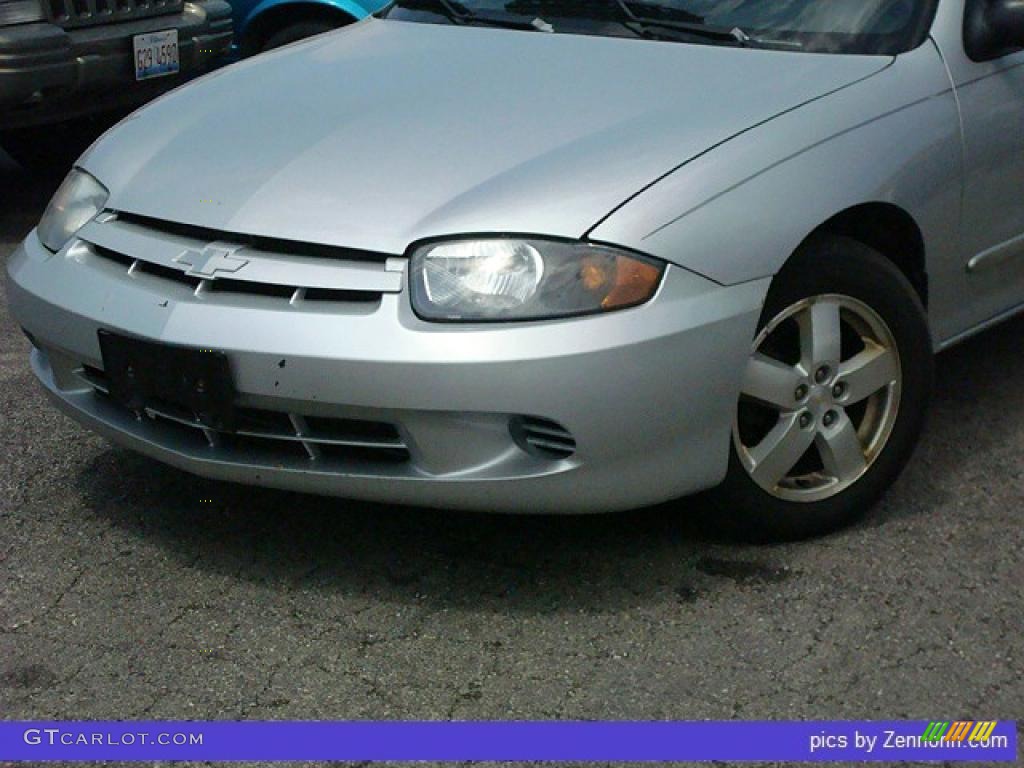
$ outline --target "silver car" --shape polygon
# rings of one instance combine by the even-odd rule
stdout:
[[[707,490],[725,525],[748,538],[802,537],[832,530],[867,510],[907,464],[928,404],[933,354],[1024,308],[1024,4],[1016,0],[688,0],[585,3],[563,0],[398,0],[374,18],[213,73],[132,114],[86,152],[8,265],[9,306],[32,341],[31,366],[53,401],[75,419],[119,443],[197,475],[393,503],[523,512],[581,513],[632,508]]]

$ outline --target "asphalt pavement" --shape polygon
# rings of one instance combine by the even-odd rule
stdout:
[[[3,718],[106,719],[433,719],[522,718],[535,719],[798,719],[1024,719],[1024,321],[1013,321],[939,357],[936,399],[923,445],[894,490],[863,525],[822,540],[775,547],[740,546],[708,538],[695,522],[699,499],[620,515],[569,518],[472,514],[388,507],[253,488],[200,479],[113,446],[48,406],[27,365],[28,345],[0,298],[0,711]],[[0,153],[0,254],[6,256],[33,225],[60,179],[22,173]]]

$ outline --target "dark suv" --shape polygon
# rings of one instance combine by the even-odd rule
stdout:
[[[0,0],[0,144],[17,160],[30,165],[43,161],[69,163],[84,146],[78,146],[90,135],[89,117],[124,112],[208,69],[229,48],[232,35],[231,7],[223,0]],[[110,121],[91,121],[96,132]]]

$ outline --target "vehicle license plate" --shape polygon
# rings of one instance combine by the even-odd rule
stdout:
[[[136,80],[140,80],[172,74],[179,72],[178,30],[173,29],[163,31],[138,35],[134,36],[133,41]]]
[[[143,413],[147,407],[216,429],[229,430],[233,427],[235,390],[226,353],[216,350],[198,349],[157,343],[119,335],[100,329],[98,334],[104,368],[111,397],[136,412]]]

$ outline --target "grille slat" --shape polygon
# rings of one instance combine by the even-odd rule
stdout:
[[[510,420],[510,431],[515,441],[523,450],[532,455],[541,458],[559,460],[571,457],[576,451],[576,440],[567,429],[556,422],[538,417],[519,416]]]
[[[291,441],[299,443],[309,443],[313,445],[338,446],[346,446],[362,448],[373,448],[388,449],[403,448],[404,444],[400,440],[392,441],[373,441],[354,439],[336,439],[316,438],[311,436],[289,435],[241,430],[236,430],[235,434],[251,437]]]
[[[65,28],[76,28],[105,23],[114,13],[119,20],[138,19],[182,11],[184,7],[184,0],[163,0],[159,2],[137,2],[133,0],[50,0],[45,5],[51,21]]]
[[[154,403],[146,406],[145,414],[152,422],[164,425],[188,437],[193,437],[197,446],[207,446],[216,450],[265,456],[269,459],[284,457],[304,458],[311,463],[358,461],[391,463],[408,461],[410,456],[408,447],[394,424],[354,419],[305,416],[298,414],[244,407],[236,408],[237,424],[234,430],[215,430],[201,423],[195,415],[167,403]],[[80,379],[93,388],[97,395],[109,400],[109,386],[103,370],[86,365],[76,371]]]
[[[536,436],[540,439],[545,437],[552,438],[552,442],[558,443],[563,442],[567,439],[571,441],[571,437],[565,429],[561,427],[551,426],[543,422],[536,420],[531,420],[528,424],[524,423],[523,428],[531,434]]]
[[[256,250],[317,258],[340,259],[372,263],[383,263],[393,256],[377,252],[261,236],[249,235],[222,231],[211,228],[162,220],[128,213],[117,213],[117,221],[142,228],[148,231],[204,242],[227,241],[238,242]]]
[[[534,435],[528,435],[526,439],[528,443],[536,448],[558,453],[564,452],[569,456],[572,452],[569,446],[574,446],[574,443],[554,440],[550,440]]]
[[[111,216],[107,219],[90,223],[79,234],[86,244],[90,256],[85,262],[99,267],[103,262],[114,263],[125,269],[129,277],[162,282],[168,290],[185,288],[198,299],[228,304],[249,300],[269,302],[281,309],[309,310],[319,308],[352,313],[372,312],[380,303],[385,292],[400,292],[402,288],[401,272],[405,263],[389,264],[387,259],[373,263],[356,261],[351,258],[297,256],[291,252],[275,253],[259,250],[249,251],[249,246],[224,240],[204,241],[184,238],[178,225],[172,231],[141,229],[141,224]],[[241,254],[223,258],[241,263],[241,272],[228,270],[203,272],[209,253]],[[200,229],[207,237],[215,234]]]
[[[157,264],[140,260],[136,260],[133,274],[137,273],[152,276],[164,280],[176,282],[187,286],[193,291],[199,287],[203,280],[188,275],[183,271]]]

